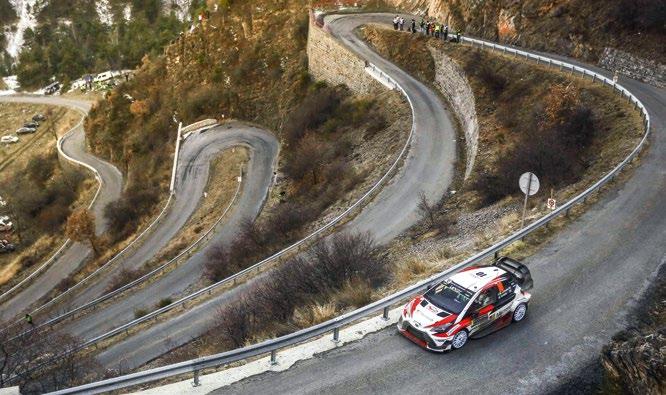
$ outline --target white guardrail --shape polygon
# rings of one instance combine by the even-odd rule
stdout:
[[[197,246],[204,239],[208,236],[213,229],[223,218],[234,202],[238,194],[238,188],[229,205],[215,223],[212,228],[201,237],[175,257],[156,269],[133,281],[117,289],[107,293],[91,301],[50,319],[25,332],[28,333],[45,327],[54,325],[68,318],[89,308],[94,307],[107,300],[149,279],[154,275],[160,272]],[[174,194],[170,193],[166,203],[159,214],[148,227],[147,227],[131,242],[108,261],[83,279],[68,289],[51,300],[29,313],[34,316],[53,305],[72,292],[86,283],[92,278],[98,275],[112,264],[123,257],[129,251],[136,246],[150,231],[154,230],[155,226],[162,222],[167,211],[174,199]],[[205,128],[209,128],[217,125],[217,120],[208,119],[184,127],[183,130],[197,131]],[[22,318],[4,328],[0,333],[5,330],[23,322]],[[92,169],[89,165],[83,164],[84,165]],[[65,248],[67,244],[60,248]],[[77,126],[81,124],[82,120]],[[176,166],[174,163],[174,170]]]
[[[98,197],[103,185],[103,181],[98,171],[89,165],[73,158],[66,154],[62,149],[62,145],[63,141],[71,136],[78,128],[82,127],[86,114],[86,112],[77,107],[69,107],[81,113],[82,117],[77,124],[64,135],[58,139],[56,143],[58,154],[66,160],[80,166],[86,168],[92,172],[98,183],[98,187],[96,192],[87,208],[91,209]],[[0,296],[0,301],[4,300],[12,294],[26,285],[36,276],[52,265],[55,261],[71,243],[71,239],[66,239],[62,246],[43,264],[14,286]]]
[[[477,39],[462,37],[463,42],[479,45],[504,52],[521,56],[556,67],[582,73],[583,77],[590,76],[593,80],[608,85],[619,92],[640,110],[644,120],[645,132],[640,142],[627,157],[607,174],[588,188],[549,214],[539,219],[503,240],[442,272],[402,290],[363,307],[314,326],[289,334],[238,349],[105,380],[55,392],[57,394],[97,393],[121,389],[183,374],[194,374],[196,379],[203,369],[211,368],[265,354],[270,354],[273,360],[278,350],[301,343],[327,333],[333,333],[333,340],[337,339],[341,327],[381,311],[386,319],[391,307],[422,291],[430,284],[440,282],[458,270],[478,261],[493,255],[497,256],[501,250],[544,226],[560,215],[567,214],[574,205],[585,201],[588,197],[617,176],[620,171],[636,157],[646,143],[650,128],[650,117],[645,107],[634,95],[621,85],[591,70],[551,58]],[[169,310],[185,302],[212,290],[263,264],[265,260],[237,274],[181,299],[168,306],[110,332],[109,336],[103,335],[98,339],[107,338]],[[301,244],[332,226],[376,189],[396,166],[405,153],[414,132],[413,125],[408,140],[396,161],[378,183],[360,200],[323,228],[266,260],[272,259]],[[370,65],[397,86],[404,95],[404,90],[378,67]]]

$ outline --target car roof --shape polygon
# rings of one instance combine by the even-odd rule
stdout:
[[[480,267],[471,267],[453,275],[453,276],[449,279],[462,287],[474,292],[482,289],[491,282],[507,272],[502,269],[495,266],[484,266]]]

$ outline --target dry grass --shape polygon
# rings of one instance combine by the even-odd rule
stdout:
[[[65,239],[64,235],[53,232],[48,234],[32,234],[30,230],[23,230],[23,240],[16,239],[14,233],[0,234],[3,238],[14,242],[17,246],[17,252],[10,254],[0,254],[0,284],[3,290],[15,284],[27,276],[30,268],[43,262],[62,245]],[[37,134],[20,136],[21,142],[8,147],[4,146],[0,147],[0,165],[3,176],[9,178],[21,172],[32,158],[45,156],[47,153],[55,151],[55,137],[46,131],[38,129]],[[59,120],[55,127],[57,135],[61,136],[71,129],[80,120],[81,115],[73,110],[65,110],[44,105],[5,103],[0,103],[0,117],[5,125],[0,135],[11,133],[36,113],[46,114],[50,109],[54,114],[59,111],[64,111],[64,115]],[[89,177],[84,182],[82,192],[74,204],[74,208],[82,207],[88,205],[97,188],[97,184],[93,178]],[[10,215],[6,208],[0,208],[0,215]]]
[[[358,279],[355,279],[351,281],[347,281],[343,287],[333,296],[333,300],[337,300],[340,305],[346,307],[358,307],[366,305],[372,301],[373,291],[372,287],[366,282]]]
[[[203,200],[176,237],[136,274],[143,272],[174,257],[200,237],[215,223],[230,203],[236,191],[238,184],[237,177],[239,176],[241,167],[245,166],[249,158],[249,151],[243,147],[235,147],[221,152],[210,164],[210,174],[206,190],[207,196]],[[85,269],[80,271],[75,277],[78,281],[105,263],[113,256],[133,241],[154,218],[146,218],[141,226],[121,243],[106,251],[104,255],[86,265]],[[123,284],[127,282],[123,280]]]
[[[237,178],[249,159],[249,151],[243,147],[236,147],[224,151],[211,163],[209,180],[205,191],[207,195],[202,200],[199,206],[182,229],[177,238],[169,243],[169,247],[167,247],[157,255],[156,261],[161,261],[174,256],[184,248],[190,245],[207,231],[219,218],[233,198],[238,186]]]
[[[297,308],[294,313],[292,319],[294,323],[300,327],[308,327],[327,320],[333,317],[338,311],[335,303],[316,304]]]

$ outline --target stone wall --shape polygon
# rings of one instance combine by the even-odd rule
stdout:
[[[476,110],[474,94],[463,70],[449,57],[441,51],[435,48],[429,47],[435,63],[435,69],[437,70],[435,78],[435,84],[439,90],[444,96],[452,108],[452,111],[458,119],[465,136],[466,162],[465,179],[469,176],[473,169],[478,147],[479,128]]]
[[[612,48],[606,47],[599,61],[600,66],[609,70],[614,71],[634,79],[642,81],[658,87],[666,88],[666,66],[653,61],[637,57],[625,52]]]
[[[343,84],[349,87],[352,92],[363,95],[372,93],[384,88],[365,71],[365,61],[356,55],[336,40],[322,28],[318,27],[311,18],[308,36],[307,51],[309,66],[309,72],[317,79],[325,82],[333,86]]]

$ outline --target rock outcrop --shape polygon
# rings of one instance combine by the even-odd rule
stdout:
[[[634,331],[625,332],[615,337],[611,344],[605,347],[602,354],[602,363],[610,388],[613,392],[628,393],[639,395],[656,395],[666,393],[666,327],[655,332],[647,334],[641,334]]]

